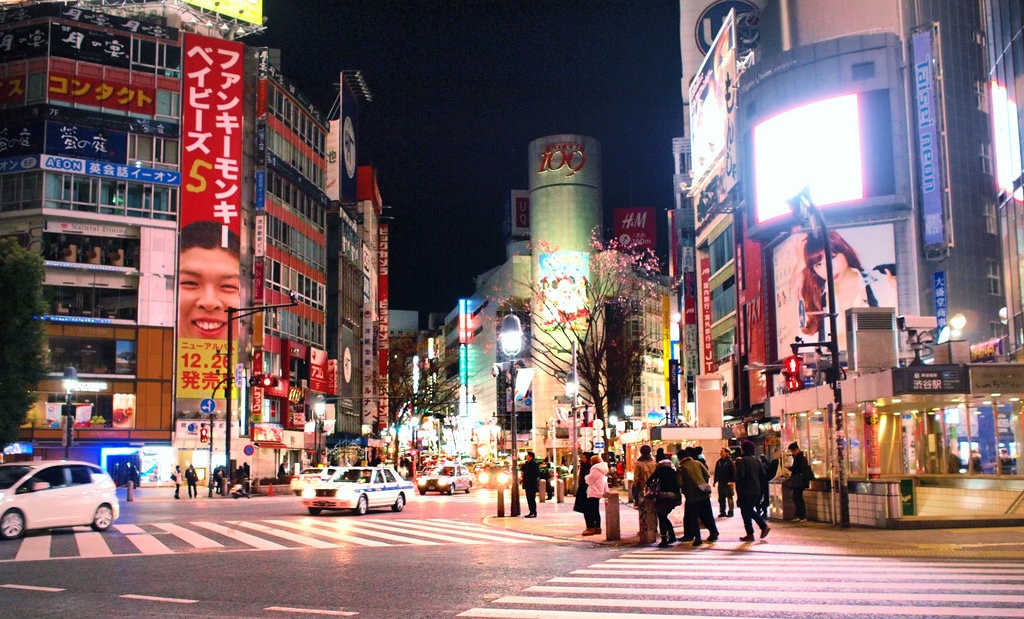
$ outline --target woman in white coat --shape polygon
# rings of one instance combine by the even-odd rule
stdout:
[[[601,533],[600,499],[608,492],[608,466],[597,453],[591,457],[591,463],[590,472],[586,475],[587,489],[587,497],[586,510],[584,514],[587,528],[582,535],[595,535]]]

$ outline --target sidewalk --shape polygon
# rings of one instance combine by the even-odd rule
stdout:
[[[784,554],[820,554],[866,556],[977,559],[1024,559],[1024,530],[1020,527],[994,527],[916,530],[894,530],[853,527],[844,529],[828,524],[808,522],[798,523],[770,520],[771,533],[765,539],[750,543],[739,542],[739,538],[745,534],[738,508],[733,517],[715,519],[720,533],[719,541],[696,548],[689,544],[678,543],[667,549],[657,549],[656,544],[644,545],[639,544],[639,514],[620,494],[620,541],[607,541],[607,507],[602,500],[602,535],[584,537],[580,535],[585,527],[582,514],[573,511],[573,496],[566,496],[564,503],[538,502],[538,517],[531,519],[505,517],[487,516],[484,522],[491,526],[552,537],[568,541],[590,542],[620,547],[648,548],[661,552],[702,552],[706,550],[779,553]],[[678,536],[682,530],[682,507],[669,514]],[[527,512],[522,498],[522,514]],[[755,524],[755,538],[759,534]]]

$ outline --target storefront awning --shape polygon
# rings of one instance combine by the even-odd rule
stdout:
[[[289,447],[283,443],[278,441],[259,441],[255,443],[257,447],[267,449],[289,449]]]

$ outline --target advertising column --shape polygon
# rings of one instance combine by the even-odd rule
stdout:
[[[217,397],[233,366],[227,355],[228,324],[227,307],[240,307],[240,236],[243,74],[243,44],[190,34],[186,36],[183,56],[182,187],[179,221],[176,383],[177,411],[200,411],[200,400],[207,398],[217,401],[215,417],[224,409],[224,402]],[[216,423],[211,439],[216,446],[227,428]]]
[[[529,147],[530,216],[532,244],[532,279],[534,290],[532,325],[533,337],[541,341],[556,329],[585,329],[587,322],[587,282],[590,275],[590,237],[602,224],[601,152],[599,142],[590,137],[578,135],[553,135],[534,140]],[[542,373],[534,380],[532,401],[550,403],[556,395],[564,395],[564,385]],[[544,418],[535,418],[533,427],[542,426],[545,418],[554,411],[548,407],[537,408]]]

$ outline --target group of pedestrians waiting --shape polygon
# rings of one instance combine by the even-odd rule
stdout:
[[[664,548],[678,542],[690,542],[694,546],[716,541],[719,535],[712,503],[713,488],[717,486],[718,518],[734,517],[734,510],[738,506],[746,534],[739,539],[743,542],[755,542],[755,524],[762,539],[771,532],[768,523],[769,483],[778,471],[778,461],[755,456],[755,444],[744,439],[737,455],[723,446],[712,477],[698,445],[680,449],[676,454],[676,461],[660,447],[653,457],[649,445],[642,446],[634,470],[633,500],[640,513],[640,531],[642,540],[648,531],[652,540],[655,528],[660,531],[661,541],[657,546]],[[814,474],[809,472],[810,466],[795,442],[788,449],[793,456],[792,475],[801,477],[800,489],[794,493],[798,522],[807,519],[801,493]],[[683,535],[678,538],[668,514],[683,504]],[[708,530],[707,538],[702,540],[702,529]]]

